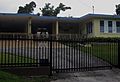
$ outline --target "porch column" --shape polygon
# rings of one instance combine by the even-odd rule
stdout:
[[[55,31],[57,32],[55,32],[57,36],[59,33],[59,23],[60,22],[56,21],[56,27],[55,25],[56,30]]]
[[[27,33],[30,34],[31,34],[31,22],[32,18],[30,17],[29,17],[27,25]]]

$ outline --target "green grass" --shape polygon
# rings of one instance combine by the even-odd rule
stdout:
[[[1,53],[0,56],[0,63],[5,64],[20,63],[18,64],[25,63],[36,63],[36,60],[32,58],[21,56],[13,54],[8,53],[10,54],[7,53],[5,54],[6,53]]]
[[[49,82],[49,78],[46,76],[39,77],[29,78],[21,76],[18,76],[14,74],[11,74],[7,72],[0,71],[0,82]]]
[[[107,44],[94,44],[90,47],[85,46],[87,47],[81,47],[81,51],[83,51],[85,53],[90,53],[90,54],[100,58],[106,61],[107,61],[112,64],[117,65],[118,64],[117,60],[118,62],[118,45],[115,43],[109,43],[111,44],[105,43]]]
[[[7,72],[0,71],[0,82],[24,82],[23,79],[22,79],[19,77],[15,75],[7,73]]]
[[[85,46],[87,47],[83,46],[80,46],[78,42],[78,44],[75,43],[77,42],[73,43],[64,43],[65,45],[76,48],[83,52],[84,53],[86,53],[100,58],[114,65],[117,65],[118,63],[118,44],[116,43],[102,43],[96,44],[97,43],[92,43],[91,42],[92,46]],[[88,45],[90,44],[89,42]]]

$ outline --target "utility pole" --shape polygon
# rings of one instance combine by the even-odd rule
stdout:
[[[95,12],[94,0],[91,0],[92,8],[93,15]]]
[[[94,15],[95,10],[93,5],[92,7],[93,13]]]

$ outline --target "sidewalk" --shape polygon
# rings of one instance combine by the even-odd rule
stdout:
[[[53,80],[50,82],[120,82],[120,69],[115,69],[115,68],[111,70],[103,70],[91,71],[83,72],[69,73],[62,73],[56,74],[53,76]]]

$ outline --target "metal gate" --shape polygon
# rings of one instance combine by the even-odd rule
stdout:
[[[115,41],[111,41],[111,42],[108,40],[104,40],[103,38],[100,42],[100,38],[99,40],[88,39],[90,40],[84,39],[78,40],[72,39],[70,40],[62,39],[60,40],[53,40],[52,42],[52,46],[51,50],[52,52],[51,56],[52,60],[52,71],[59,72],[68,72],[81,71],[96,70],[101,69],[112,68],[113,65],[116,66],[118,65],[118,55],[117,51],[118,53],[117,47],[118,49],[118,43]]]
[[[53,72],[65,72],[84,71],[99,69],[102,69],[111,68],[114,66],[120,66],[119,58],[120,50],[120,42],[118,39],[114,39],[94,38],[80,38],[73,36],[75,37],[61,37],[49,35],[49,37],[44,39],[42,39],[36,38],[36,35],[21,35],[17,36],[9,35],[0,35],[0,67],[37,67],[45,65],[49,65],[50,67],[50,71],[51,75]]]

